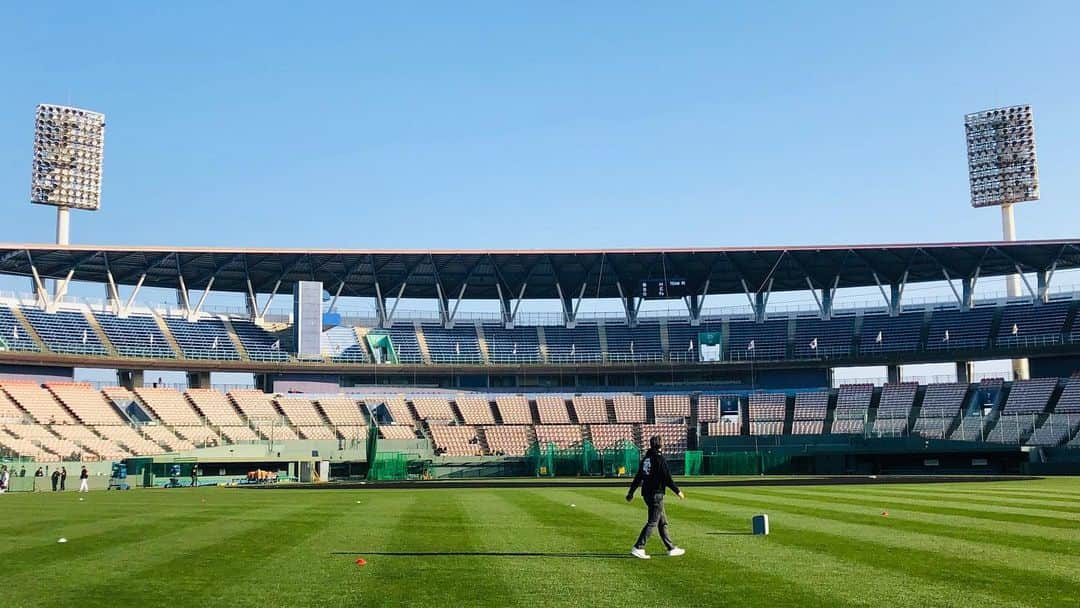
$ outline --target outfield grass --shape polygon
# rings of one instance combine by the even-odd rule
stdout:
[[[640,500],[627,505],[622,488],[259,491],[215,488],[88,494],[0,495],[0,606],[252,606],[278,608],[285,606],[622,606],[1076,606],[1080,597],[1080,478],[994,483],[860,486],[693,488],[684,502],[668,498],[673,537],[689,552],[682,558],[661,557],[657,539],[649,547],[658,557],[645,563],[625,556],[645,516]],[[769,512],[773,533],[767,537],[746,536],[751,514]]]

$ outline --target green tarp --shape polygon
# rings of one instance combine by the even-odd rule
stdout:
[[[688,451],[685,453],[684,468],[684,474],[688,476],[700,476],[702,473],[702,467],[703,453],[700,451]]]

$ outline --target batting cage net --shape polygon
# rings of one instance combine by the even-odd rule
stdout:
[[[632,476],[636,474],[640,457],[640,451],[634,443],[624,442],[603,450],[598,450],[591,442],[587,441],[580,445],[560,448],[556,443],[533,443],[526,453],[529,469],[535,476],[542,477],[569,476]]]
[[[381,481],[394,480],[403,480],[407,479],[408,473],[408,459],[406,453],[390,452],[384,452],[376,455],[370,466],[367,478],[369,480]]]

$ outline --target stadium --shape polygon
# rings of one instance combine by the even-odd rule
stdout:
[[[42,104],[37,108],[31,202],[57,208],[57,243],[33,243],[28,225],[9,221],[0,236],[0,296],[0,465],[5,466],[0,570],[12,576],[7,605],[459,605],[1032,606],[1073,605],[1080,586],[1080,291],[1068,282],[1080,271],[1080,238],[1014,239],[1012,204],[1039,199],[1031,106],[1013,106],[966,115],[972,207],[1002,207],[1004,238],[838,245],[683,246],[614,247],[486,248],[480,234],[466,237],[477,249],[430,248],[407,237],[393,240],[412,248],[305,248],[302,234],[278,247],[231,246],[225,218],[206,218],[210,248],[168,243],[169,229],[151,235],[159,244],[99,245],[69,242],[70,210],[100,212],[105,115],[70,106]],[[633,541],[646,515],[632,495],[640,482],[652,527],[656,505],[644,489],[660,467],[672,474],[666,506],[677,547],[669,541],[662,499],[659,528],[665,549],[650,540],[651,562]],[[566,230],[589,237],[605,229],[567,222]],[[364,230],[407,232],[402,225]],[[782,221],[762,212],[762,226]]]

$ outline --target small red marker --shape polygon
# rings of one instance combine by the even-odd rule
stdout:
[[[363,566],[367,564],[366,560],[362,558],[358,558],[355,563],[360,566]]]

